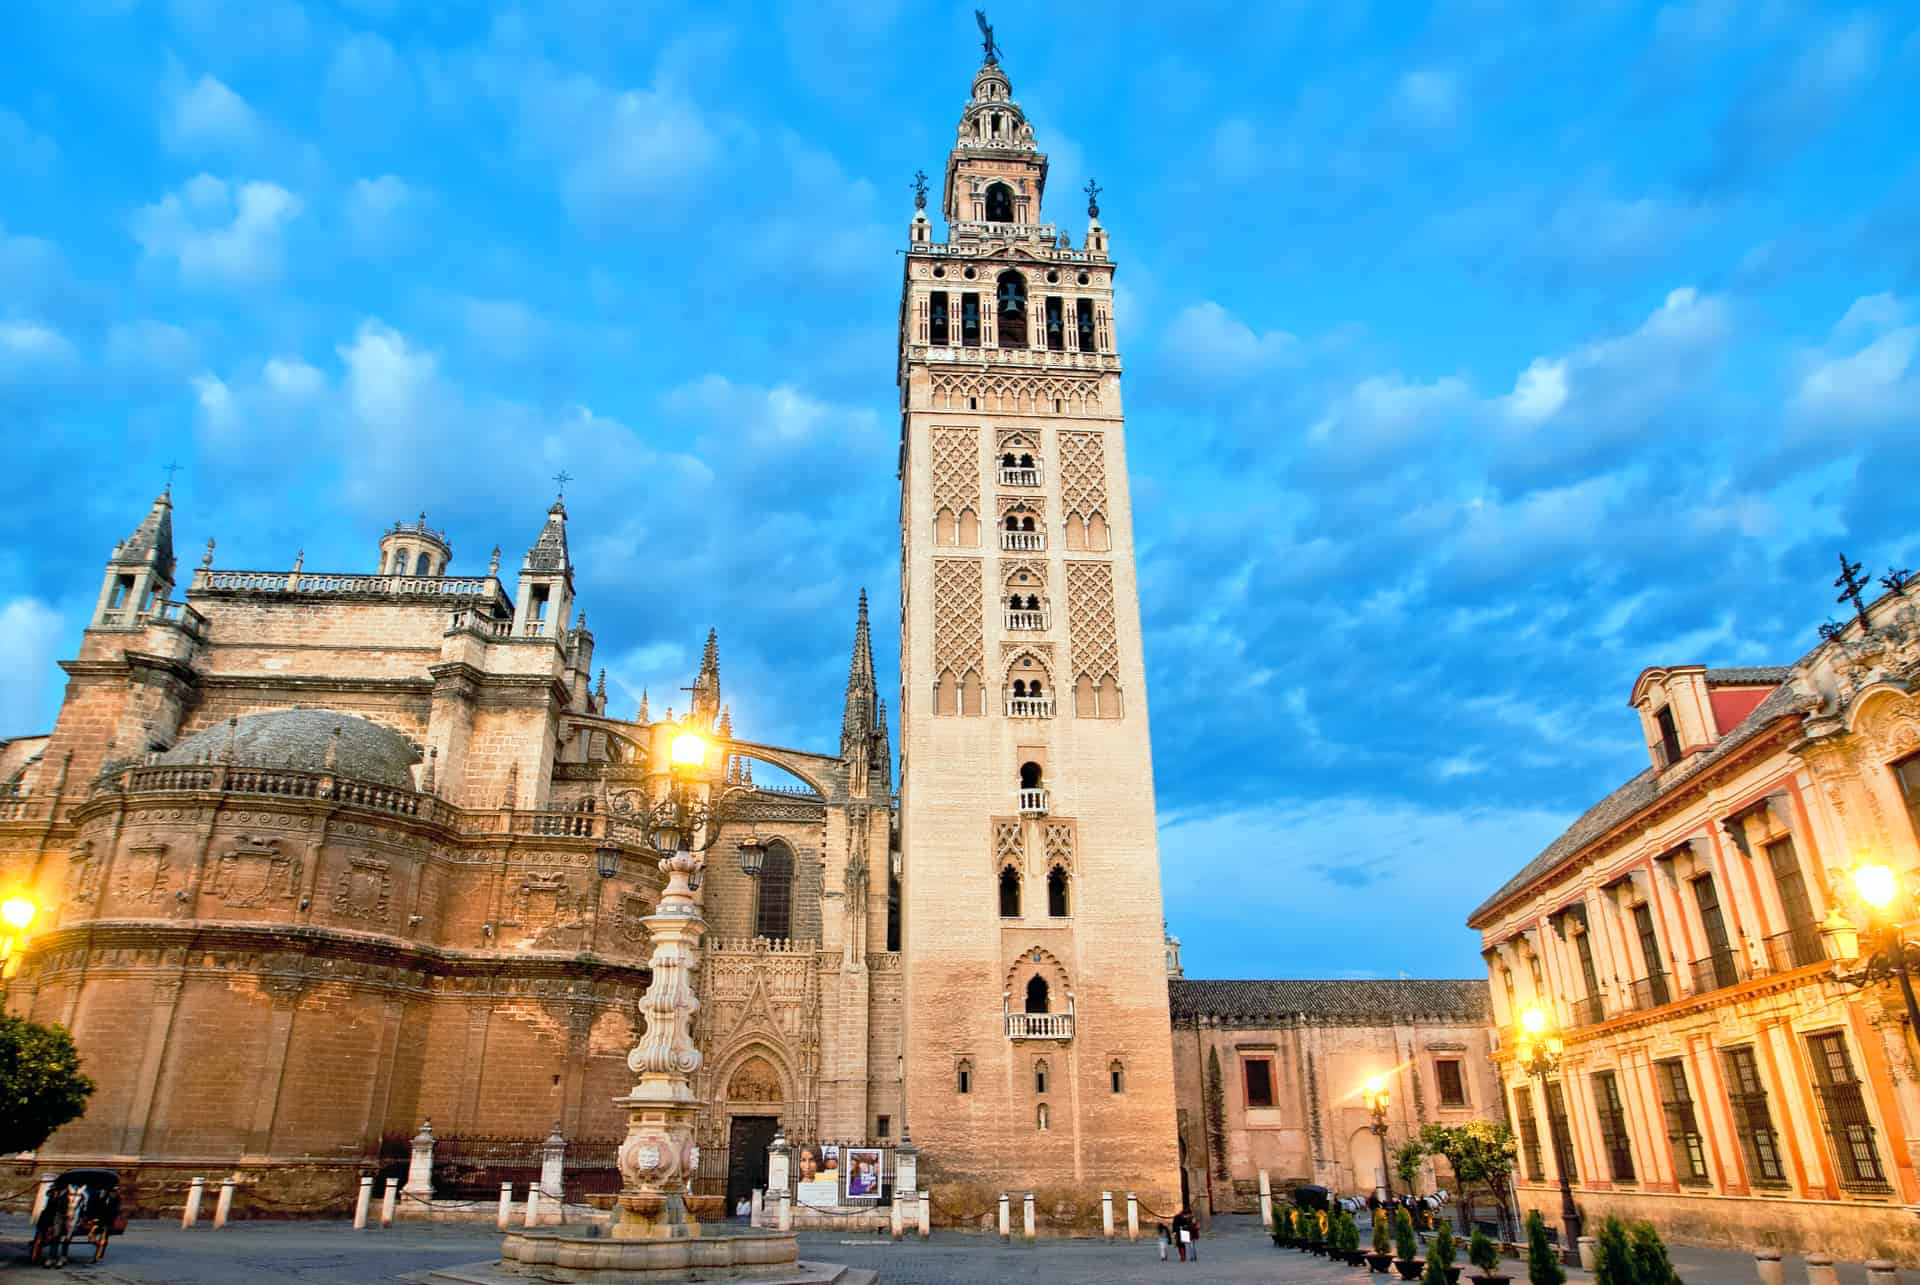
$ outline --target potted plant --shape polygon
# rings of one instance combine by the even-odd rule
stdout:
[[[1680,1279],[1672,1266],[1665,1245],[1650,1222],[1636,1221],[1631,1228],[1630,1256],[1633,1267],[1632,1278],[1636,1285],[1681,1285]]]
[[[1545,1222],[1538,1210],[1529,1211],[1526,1220],[1528,1277],[1530,1285],[1565,1285],[1566,1274],[1558,1253],[1549,1242]]]
[[[1594,1285],[1638,1285],[1627,1226],[1616,1217],[1608,1216],[1603,1220],[1596,1238],[1596,1254],[1594,1266]]]
[[[1307,1212],[1308,1224],[1308,1250],[1316,1255],[1325,1256],[1326,1250],[1326,1224],[1324,1214],[1316,1209]]]
[[[1390,1250],[1390,1210],[1384,1205],[1375,1209],[1371,1217],[1372,1229],[1371,1234],[1372,1252],[1366,1256],[1368,1265],[1372,1272],[1385,1274],[1390,1269],[1392,1261]]]
[[[1349,1254],[1348,1261],[1352,1266],[1365,1266],[1367,1254],[1362,1247],[1362,1239],[1357,1220],[1351,1212],[1344,1216],[1347,1233],[1347,1242]]]
[[[1393,1216],[1393,1235],[1396,1251],[1394,1265],[1403,1280],[1410,1281],[1420,1279],[1424,1265],[1424,1261],[1417,1256],[1418,1248],[1410,1213],[1404,1208],[1396,1209]]]
[[[1293,1239],[1292,1220],[1288,1207],[1284,1205],[1276,1205],[1273,1209],[1273,1216],[1271,1234],[1276,1247],[1284,1247],[1290,1245]]]
[[[1334,1255],[1340,1262],[1351,1263],[1350,1255],[1352,1251],[1348,1241],[1348,1227],[1349,1217],[1344,1210],[1337,1210],[1331,1216],[1331,1233],[1333,1244]]]
[[[1424,1285],[1457,1285],[1461,1269],[1453,1264],[1454,1248],[1451,1230],[1445,1222],[1439,1222],[1427,1245],[1427,1257],[1422,1279]]]
[[[1508,1285],[1509,1277],[1495,1273],[1501,1261],[1500,1250],[1477,1226],[1472,1234],[1468,1248],[1468,1260],[1480,1270],[1474,1279],[1484,1285]]]

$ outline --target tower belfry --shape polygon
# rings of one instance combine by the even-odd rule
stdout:
[[[1135,1188],[1150,1207],[1172,1208],[1179,1180],[1155,816],[1117,354],[1111,328],[1114,266],[1095,212],[1079,250],[1044,217],[1048,165],[983,21],[986,53],[962,110],[941,193],[948,238],[938,241],[924,207],[914,213],[904,267],[900,346],[903,571],[900,822],[907,1121],[930,1175],[1002,1187],[1060,1184]]]

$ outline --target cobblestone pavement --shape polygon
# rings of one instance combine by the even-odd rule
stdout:
[[[800,1234],[802,1258],[873,1269],[884,1285],[951,1285],[962,1282],[1020,1282],[1035,1285],[1098,1285],[1162,1281],[1184,1285],[1260,1282],[1276,1285],[1384,1285],[1385,1280],[1308,1255],[1274,1248],[1252,1217],[1222,1217],[1202,1240],[1198,1263],[1159,1262],[1155,1241],[1044,1240],[1033,1246],[967,1233],[939,1233],[926,1243],[824,1232]],[[137,1220],[97,1267],[78,1260],[69,1270],[72,1277],[117,1285],[302,1285],[314,1282],[393,1282],[430,1269],[491,1259],[498,1238],[489,1226],[404,1224],[390,1230],[353,1231],[345,1222],[241,1222],[215,1234],[206,1225],[184,1232],[173,1221]],[[1672,1257],[1686,1285],[1756,1285],[1753,1260],[1744,1253],[1675,1247]],[[22,1276],[30,1224],[18,1215],[0,1217],[0,1277]],[[1842,1264],[1841,1285],[1864,1285],[1864,1271],[1856,1264]],[[1806,1285],[1804,1263],[1788,1259],[1787,1285]],[[1516,1285],[1525,1285],[1524,1264],[1507,1265]],[[1901,1285],[1920,1285],[1920,1272],[1903,1272]],[[1590,1276],[1570,1272],[1572,1285],[1588,1285]]]

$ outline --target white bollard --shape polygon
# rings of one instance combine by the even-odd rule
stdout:
[[[1139,1207],[1136,1193],[1129,1191],[1127,1195],[1127,1216],[1128,1238],[1135,1241],[1139,1238]]]
[[[1898,1267],[1893,1261],[1885,1259],[1872,1259],[1864,1263],[1868,1285],[1898,1285]]]
[[[212,1225],[215,1230],[223,1229],[229,1220],[236,1182],[232,1176],[222,1181],[217,1201]]]
[[[524,1225],[529,1228],[536,1227],[539,1221],[540,1190],[537,1184],[530,1184],[525,1208]]]
[[[30,1220],[36,1223],[49,1198],[51,1188],[54,1180],[53,1176],[47,1176],[39,1179],[30,1215]]]
[[[382,1228],[390,1228],[394,1223],[398,1190],[400,1179],[389,1177],[386,1181],[381,1207],[380,1224]]]
[[[374,1180],[372,1176],[362,1176],[359,1181],[353,1224],[355,1230],[366,1229]]]
[[[512,1183],[502,1183],[500,1189],[497,1219],[497,1229],[504,1232],[509,1227],[512,1202]]]
[[[892,1240],[897,1241],[901,1239],[903,1231],[903,1209],[902,1202],[903,1198],[897,1193],[890,1209],[890,1235]]]
[[[1115,1233],[1115,1227],[1112,1192],[1103,1190],[1101,1194],[1103,1233],[1105,1239],[1111,1242]]]
[[[998,1211],[998,1231],[1002,1243],[1007,1243],[1010,1239],[1009,1195],[1003,1191],[999,1196]]]
[[[1805,1259],[1808,1273],[1809,1285],[1837,1285],[1837,1274],[1832,1256],[1827,1254],[1809,1253]]]
[[[205,1177],[196,1177],[192,1179],[182,1219],[182,1229],[193,1227],[197,1222],[205,1185]]]
[[[1273,1210],[1270,1179],[1268,1171],[1263,1168],[1258,1171],[1261,1220],[1263,1229],[1270,1234],[1273,1226]]]
[[[917,1193],[918,1199],[917,1219],[919,1236],[923,1239],[930,1237],[930,1193],[924,1189]]]
[[[1755,1253],[1756,1272],[1760,1285],[1785,1285],[1785,1273],[1781,1251],[1777,1249],[1764,1249]]]
[[[778,1230],[784,1232],[792,1230],[793,1223],[792,1212],[792,1199],[791,1192],[783,1191],[779,1197]]]
[[[1034,1193],[1030,1191],[1025,1193],[1023,1201],[1023,1231],[1025,1239],[1031,1242],[1036,1238],[1036,1227]]]

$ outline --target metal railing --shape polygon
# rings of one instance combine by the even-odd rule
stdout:
[[[999,484],[1007,486],[1037,487],[1042,485],[1041,472],[1038,468],[1001,466],[999,470]]]
[[[1695,961],[1690,967],[1694,993],[1699,994],[1734,986],[1743,979],[1737,956],[1729,950],[1710,954],[1707,958]]]
[[[1012,1040],[1035,1039],[1072,1039],[1074,1031],[1074,1013],[1042,1013],[1008,1012],[1006,1016],[1007,1037]]]
[[[1048,627],[1047,612],[1043,610],[1020,610],[1006,609],[1004,613],[1005,628],[1010,631],[1034,631],[1043,630]]]
[[[1763,939],[1761,944],[1767,968],[1773,972],[1782,972],[1825,962],[1826,957],[1817,926],[1812,924],[1802,924]]]
[[[1012,718],[1050,718],[1054,716],[1054,699],[1048,695],[1041,697],[1008,697],[1006,704],[1006,715]]]
[[[1036,531],[1012,531],[1002,530],[1001,535],[1001,549],[1011,551],[1035,552],[1044,550],[1044,533]]]
[[[1601,996],[1596,993],[1576,998],[1570,1002],[1574,1026],[1580,1027],[1600,1024],[1608,1019]]]
[[[1644,978],[1636,979],[1626,985],[1628,1003],[1634,1011],[1644,1011],[1671,1003],[1674,996],[1670,978],[1664,971],[1657,971]]]
[[[1044,788],[1024,788],[1018,791],[1018,811],[1023,815],[1045,815],[1049,809],[1049,792]]]

